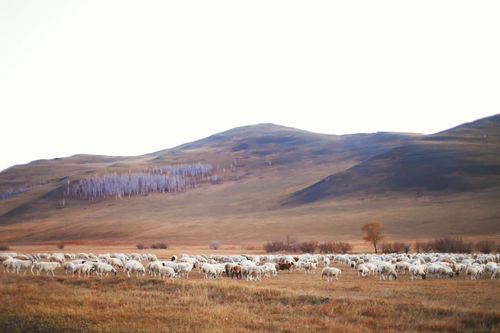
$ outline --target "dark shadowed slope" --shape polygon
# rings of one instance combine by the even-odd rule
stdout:
[[[411,142],[372,157],[358,164],[347,170],[330,175],[319,182],[294,193],[286,203],[301,204],[329,198],[350,195],[369,194],[374,195],[392,192],[414,193],[418,196],[426,192],[449,192],[453,193],[500,187],[500,114],[470,123]]]

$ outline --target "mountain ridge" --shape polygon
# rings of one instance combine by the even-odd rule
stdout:
[[[14,166],[0,173],[0,193],[10,188],[29,186],[27,190],[0,201],[0,241],[34,241],[88,239],[181,239],[196,241],[211,239],[253,241],[260,238],[299,233],[303,238],[316,239],[332,228],[338,231],[338,237],[358,237],[358,224],[376,216],[380,217],[395,235],[410,233],[415,237],[443,234],[454,220],[454,232],[462,234],[477,234],[500,231],[497,225],[500,213],[495,203],[499,193],[497,185],[497,132],[499,115],[483,119],[431,135],[412,133],[385,132],[338,135],[320,134],[269,123],[238,127],[176,147],[138,156],[103,156],[79,153],[70,157],[36,161],[29,164]],[[155,193],[124,198],[109,198],[90,201],[67,198],[64,209],[57,206],[67,186],[82,179],[110,174],[124,174],[173,165],[199,163],[211,164],[219,180],[216,184],[204,183],[177,193]],[[487,143],[480,140],[480,132],[487,132]],[[458,220],[451,217],[456,210],[462,212]],[[452,166],[458,161],[463,168],[456,171]],[[450,184],[455,184],[456,189],[442,190]],[[472,205],[483,208],[461,211]],[[413,175],[409,182],[404,173]],[[471,219],[478,220],[472,224],[466,222]]]

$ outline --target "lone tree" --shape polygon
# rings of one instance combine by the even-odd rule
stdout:
[[[362,230],[367,233],[366,234],[366,235],[363,239],[372,243],[373,244],[375,253],[377,253],[377,246],[378,242],[382,240],[384,237],[382,234],[381,229],[382,225],[380,222],[376,221],[372,221],[367,223],[362,226]]]

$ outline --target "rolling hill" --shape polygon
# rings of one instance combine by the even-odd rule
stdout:
[[[86,241],[107,240],[111,241],[166,240],[172,242],[204,242],[215,239],[225,242],[259,242],[288,235],[302,239],[360,239],[360,225],[369,220],[378,219],[384,222],[386,234],[390,237],[410,239],[450,235],[498,235],[500,231],[499,149],[500,116],[496,115],[429,136],[411,133],[384,133],[337,135],[319,134],[272,124],[263,124],[240,127],[170,149],[139,156],[121,157],[82,155],[38,161],[12,167],[0,173],[0,195],[7,194],[0,202],[0,242]],[[122,194],[83,199],[67,194],[83,180],[145,172],[150,179],[152,170],[171,170],[171,166],[196,164],[203,163],[212,167],[210,174],[177,191],[163,191]],[[173,171],[155,171],[166,177]],[[64,209],[59,203],[64,198]]]
[[[451,194],[462,192],[487,189],[500,187],[500,117],[499,115],[480,120],[416,140],[374,156],[344,171],[330,175],[317,183],[295,193],[291,197],[290,202],[298,204],[312,202],[330,197],[339,197],[345,195],[396,193],[414,193],[419,196],[425,193],[447,192]]]

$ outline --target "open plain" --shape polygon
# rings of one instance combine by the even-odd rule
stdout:
[[[500,328],[500,282],[487,277],[471,281],[462,276],[450,279],[410,280],[407,275],[400,275],[397,280],[382,280],[373,276],[360,278],[355,270],[343,264],[335,262],[330,265],[342,269],[339,281],[329,282],[321,280],[321,266],[312,274],[306,274],[302,271],[279,272],[278,276],[255,281],[226,278],[205,280],[196,268],[187,279],[177,278],[174,282],[149,276],[128,278],[123,272],[103,278],[95,276],[81,277],[66,275],[62,269],[57,269],[55,277],[42,275],[0,273],[0,332],[65,332],[130,331],[153,332],[165,331],[192,332],[273,332],[278,331],[301,332],[325,331],[336,332],[498,332]],[[230,254],[242,253],[255,254],[260,250],[228,247],[215,251],[198,247],[186,247],[163,250],[139,250],[127,245],[108,247],[104,246],[68,246],[63,252],[81,252],[84,248],[93,253],[131,252],[156,254],[160,258],[169,259],[171,255],[203,253]],[[47,251],[51,246],[39,246],[19,247],[17,251]]]

